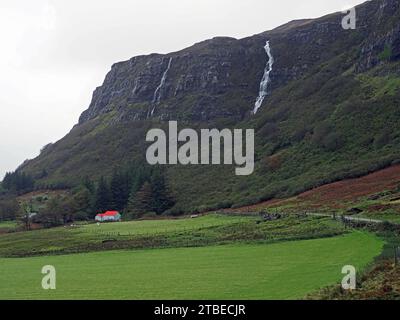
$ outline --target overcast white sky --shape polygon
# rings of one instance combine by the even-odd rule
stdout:
[[[80,113],[88,107],[94,88],[99,86],[113,63],[131,58],[136,55],[156,52],[165,53],[178,50],[203,40],[216,36],[245,37],[268,30],[294,19],[316,17],[353,6],[365,1],[360,0],[148,0],[0,0],[0,180],[6,171],[14,170],[25,159],[37,156],[41,147],[50,142],[54,142],[61,138],[77,123]]]

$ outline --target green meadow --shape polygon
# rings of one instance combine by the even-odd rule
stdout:
[[[372,234],[361,232],[351,232],[342,235],[318,239],[269,243],[239,243],[199,247],[108,251],[63,255],[43,256],[20,258],[0,258],[0,299],[298,299],[320,288],[339,282],[342,277],[341,270],[344,265],[353,265],[360,271],[381,252],[384,242]],[[56,269],[57,288],[53,290],[45,290],[41,288],[42,275],[41,270],[44,265],[53,265]]]
[[[192,219],[188,218],[133,221],[117,223],[91,224],[37,230],[26,232],[16,232],[0,234],[0,257],[17,258],[32,256],[56,255],[100,251],[126,249],[143,249],[193,247],[247,243],[273,243],[281,241],[331,237],[343,234],[347,232],[342,225],[328,218],[319,218],[287,216],[275,221],[263,222],[256,216],[233,216],[225,214],[211,214]]]

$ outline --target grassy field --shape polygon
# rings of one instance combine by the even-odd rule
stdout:
[[[217,214],[212,214],[195,219],[185,218],[184,219],[135,221],[100,225],[95,224],[64,228],[45,229],[28,232],[19,232],[4,234],[0,234],[0,257],[23,257],[37,255],[48,255],[122,249],[181,247],[207,246],[242,242],[247,243],[261,242],[270,243],[278,241],[330,237],[345,233],[344,227],[328,218],[317,218],[288,216],[276,221],[257,223],[261,218],[252,216],[233,216]]]
[[[0,299],[7,299],[292,299],[301,298],[308,293],[339,281],[342,277],[340,268],[349,263],[361,270],[382,250],[383,242],[371,234],[355,232],[345,235],[331,238],[268,244],[242,244],[193,248],[180,248],[124,251],[112,251],[72,255],[1,259],[0,286]],[[41,267],[51,264],[55,266],[57,271],[57,289],[50,291],[41,290]]]
[[[0,221],[0,228],[15,228],[16,226],[17,225],[15,221]]]
[[[17,226],[17,223],[14,221],[0,221],[0,233],[5,232],[7,232],[15,230]]]
[[[256,217],[231,216],[225,215],[208,215],[195,218],[152,220],[132,221],[117,223],[91,224],[82,226],[82,231],[85,232],[107,235],[142,235],[173,232],[182,231],[190,231],[194,230],[221,226],[235,223],[239,223],[251,221],[255,221]]]

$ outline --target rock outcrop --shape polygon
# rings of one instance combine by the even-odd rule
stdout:
[[[219,37],[199,43],[181,51],[165,55],[156,54],[135,57],[129,60],[113,65],[102,86],[95,90],[91,104],[79,119],[81,124],[100,115],[113,112],[113,122],[129,121],[154,117],[164,120],[173,119],[183,119],[193,121],[206,121],[212,119],[229,117],[238,120],[251,115],[258,92],[266,61],[264,49],[265,42],[269,39],[275,60],[274,70],[271,75],[271,90],[277,89],[293,80],[301,79],[315,66],[347,50],[360,49],[360,55],[354,66],[358,72],[363,72],[379,64],[386,54],[391,59],[400,59],[400,41],[399,2],[395,0],[370,1],[357,8],[357,30],[344,30],[341,23],[346,13],[336,13],[319,19],[294,21],[274,30],[240,40],[224,37]],[[388,28],[388,19],[393,20]],[[164,74],[168,68],[168,75]]]

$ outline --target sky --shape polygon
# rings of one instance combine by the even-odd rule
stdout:
[[[166,53],[179,50],[198,42],[217,36],[245,37],[272,29],[291,20],[305,18],[313,18],[352,7],[365,1],[358,0],[145,0],[0,0],[0,181],[6,172],[15,170],[24,160],[36,157],[44,145],[58,140],[67,134],[78,121],[80,114],[89,106],[93,90],[102,83],[112,64],[139,55],[153,53]]]

